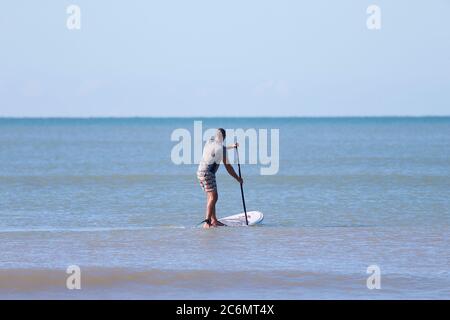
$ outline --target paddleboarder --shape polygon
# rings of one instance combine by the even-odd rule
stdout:
[[[197,177],[202,188],[206,195],[206,214],[203,227],[206,228],[221,226],[225,225],[218,220],[216,214],[216,205],[218,198],[218,194],[216,182],[216,173],[222,161],[228,173],[242,185],[243,179],[237,175],[232,166],[227,161],[226,149],[238,148],[238,143],[225,147],[224,142],[226,135],[226,131],[222,128],[218,128],[215,135],[205,145],[203,152],[202,159],[199,164],[197,172]]]

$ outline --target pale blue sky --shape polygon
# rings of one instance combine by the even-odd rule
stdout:
[[[358,115],[450,115],[450,0],[372,0],[313,1],[279,0],[202,0],[128,1],[86,0],[60,1],[49,0],[29,1],[14,0],[1,2],[0,15],[0,116],[335,116]],[[378,4],[382,11],[382,30],[372,32],[366,28],[366,10],[369,4]],[[81,31],[69,31],[66,27],[66,8],[70,3],[81,6]]]

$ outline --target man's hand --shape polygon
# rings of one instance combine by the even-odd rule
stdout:
[[[237,180],[240,184],[243,184],[243,179],[241,177],[237,177],[236,181]]]
[[[227,145],[227,149],[233,149],[239,147],[239,143],[235,142],[237,143],[232,144],[228,146]]]

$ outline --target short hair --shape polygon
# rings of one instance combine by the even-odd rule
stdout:
[[[218,131],[220,131],[222,135],[222,136],[224,140],[226,136],[226,132],[225,129],[221,128],[218,128]]]

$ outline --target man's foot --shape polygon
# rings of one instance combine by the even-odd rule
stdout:
[[[227,226],[221,222],[217,220],[213,220],[211,223],[212,226],[216,227],[223,226]]]
[[[209,228],[213,227],[211,221],[212,220],[206,219],[204,221],[203,228]]]

